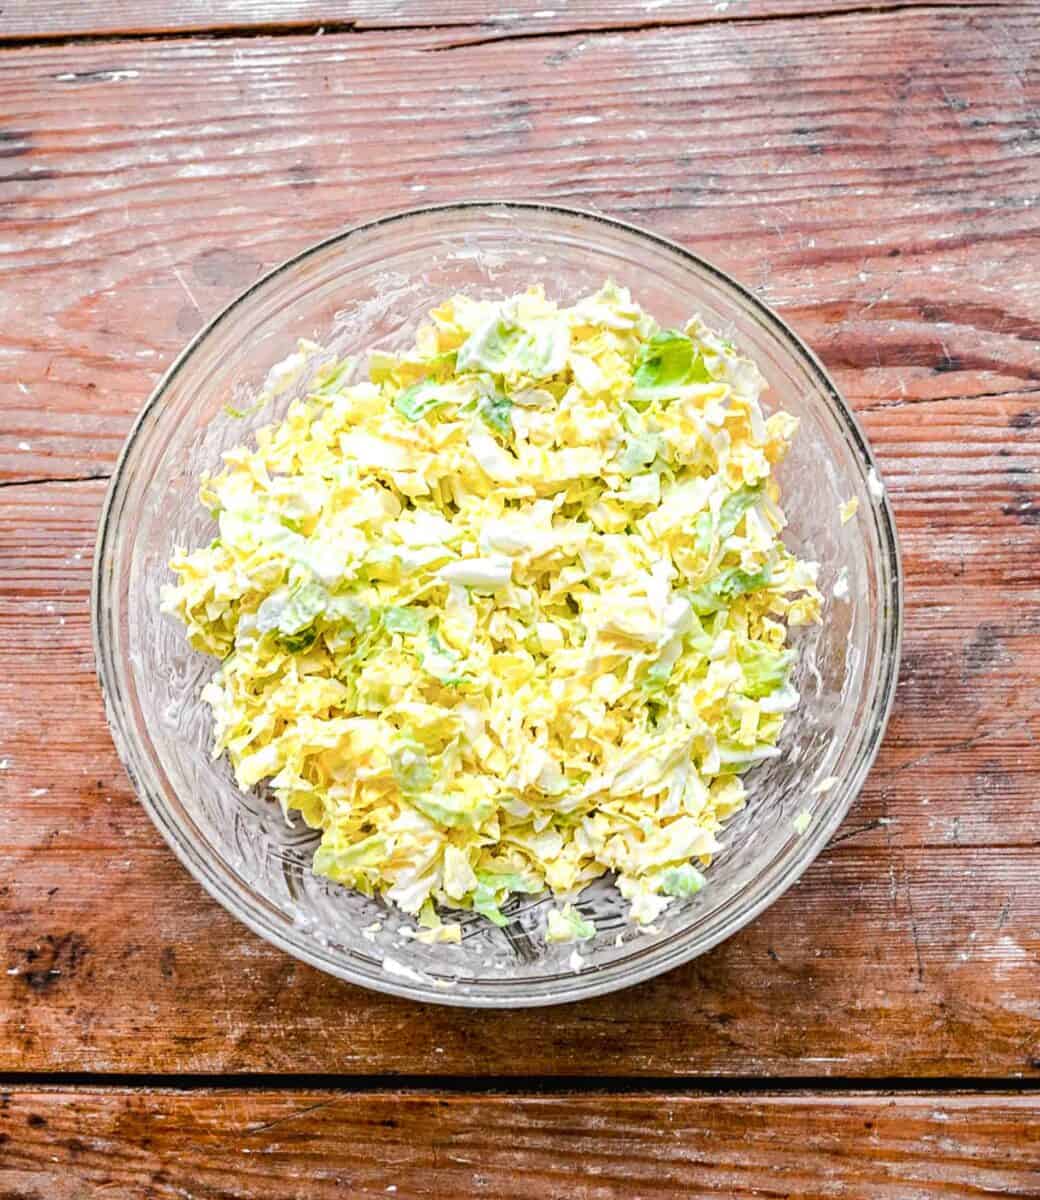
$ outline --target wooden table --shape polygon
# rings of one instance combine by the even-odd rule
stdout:
[[[1040,9],[1035,4],[820,0],[648,0],[518,0],[489,20],[483,3],[179,0],[5,0],[0,19],[0,1042],[0,1195],[7,1200],[118,1197],[819,1197],[1040,1196]],[[686,967],[627,992],[560,1009],[503,1013],[424,1008],[350,987],[296,962],[240,928],[178,865],[137,803],[109,742],[89,642],[88,583],[97,511],[119,446],[163,368],[206,318],[266,269],[316,239],[384,211],[457,197],[545,198],[626,217],[691,246],[743,279],[786,316],[825,359],[871,436],[895,504],[907,566],[906,652],[895,714],[877,767],[840,833],[795,890],[738,936]]]

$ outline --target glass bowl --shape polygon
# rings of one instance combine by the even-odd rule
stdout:
[[[892,515],[860,427],[816,358],[776,315],[725,274],[674,243],[605,217],[537,204],[468,203],[406,212],[349,230],[309,249],[265,276],[212,321],[175,361],[145,406],[118,461],[101,518],[93,577],[93,631],[101,684],[116,746],[145,807],[176,854],[211,895],[258,934],[306,962],[355,983],[419,1000],[471,1006],[526,1006],[576,1000],[638,982],[701,954],[746,924],[794,883],[835,831],[864,781],[883,734],[897,678],[901,627],[900,563]],[[543,940],[548,897],[514,899],[505,929],[468,915],[461,945],[426,945],[401,935],[414,924],[392,908],[314,876],[308,867],[316,835],[301,824],[287,826],[276,803],[237,791],[225,760],[211,758],[209,713],[197,694],[216,664],[188,647],[180,625],[158,611],[172,551],[210,540],[214,525],[196,499],[201,474],[219,464],[220,454],[284,412],[296,393],[290,389],[243,420],[226,415],[227,402],[246,410],[271,369],[305,336],[344,353],[403,342],[429,307],[455,291],[500,298],[541,280],[553,297],[570,303],[609,277],[624,284],[663,325],[678,325],[696,311],[756,360],[770,384],[766,407],[784,407],[801,419],[801,429],[779,475],[790,523],[785,539],[798,555],[819,561],[825,602],[823,625],[798,632],[801,703],[784,726],[781,757],[749,773],[749,805],[729,823],[701,894],[670,906],[649,933],[628,925],[625,904],[606,878],[585,889],[577,908],[596,923],[597,935],[579,949]],[[843,526],[838,505],[857,498],[858,516]],[[848,600],[832,595],[841,570],[847,571]],[[832,788],[813,791],[828,776],[837,778]]]

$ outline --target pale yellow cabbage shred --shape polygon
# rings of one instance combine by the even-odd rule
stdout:
[[[223,660],[204,692],[215,722],[214,755],[227,753],[243,790],[266,780],[283,806],[323,833],[315,870],[415,913],[437,905],[476,909],[501,924],[500,907],[512,894],[550,889],[564,898],[611,870],[638,923],[649,923],[674,898],[697,891],[725,820],[745,804],[744,769],[770,755],[797,694],[789,682],[788,628],[820,619],[815,565],[793,558],[779,537],[784,521],[772,472],[787,450],[797,422],[782,411],[764,419],[758,404],[764,383],[754,365],[696,319],[681,333],[660,330],[623,289],[610,284],[571,308],[559,308],[537,288],[499,304],[456,296],[435,309],[408,352],[372,354],[367,365],[326,362],[314,371],[309,397],[225,458],[224,470],[204,483],[201,501],[216,513],[220,533],[210,546],[177,555],[163,608],[183,620],[193,646]]]

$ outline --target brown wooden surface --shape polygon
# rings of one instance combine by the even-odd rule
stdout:
[[[892,5],[893,12],[800,0],[664,4],[518,3],[489,20],[477,4],[321,3],[73,5],[16,1],[0,13],[0,190],[0,1090],[0,1198],[106,1196],[306,1197],[337,1194],[574,1196],[655,1195],[893,1196],[1040,1195],[1037,1166],[1040,1060],[1040,92],[1038,5]],[[162,369],[199,325],[271,264],[350,223],[413,204],[500,195],[556,200],[635,220],[707,254],[775,304],[826,360],[870,434],[896,509],[907,569],[906,653],[896,710],[876,769],[838,836],[797,887],[741,934],[689,966],[625,993],[547,1012],[475,1013],[415,1006],[348,987],[286,957],[237,926],[179,867],[138,806],[113,751],[93,677],[87,587],[97,509],[122,438]],[[787,1095],[699,1094],[717,1078],[801,1083]],[[578,1096],[468,1095],[479,1084],[522,1091],[533,1077],[553,1077]],[[263,1092],[201,1086],[226,1073],[265,1076]],[[812,1094],[813,1080],[880,1089],[870,1095]],[[347,1091],[310,1090],[300,1074],[340,1077]],[[395,1073],[434,1091],[384,1094]],[[1031,1090],[1019,1095],[951,1094],[953,1087]],[[879,1090],[897,1077],[922,1094],[888,1097]]]
[[[402,1200],[503,1197],[513,1200],[604,1200],[611,1197],[787,1197],[803,1200],[950,1200],[985,1195],[1035,1198],[1040,1188],[1040,1120],[1036,1106],[1023,1096],[683,1096],[523,1096],[233,1091],[151,1094],[130,1090],[16,1090],[0,1098],[0,1141],[7,1139],[7,1195],[64,1200],[144,1194],[157,1200],[313,1200],[350,1195]]]
[[[920,11],[529,41],[450,49],[445,31],[51,46],[4,53],[0,97],[4,121],[0,287],[6,303],[0,372],[8,418],[0,428],[0,480],[93,474],[109,468],[143,398],[188,336],[261,272],[317,238],[390,209],[473,196],[544,198],[599,208],[649,225],[707,254],[776,305],[818,350],[861,412],[884,403],[1040,390],[1037,165],[1039,7]]]

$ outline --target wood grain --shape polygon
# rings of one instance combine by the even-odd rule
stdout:
[[[843,0],[648,0],[636,5],[619,0],[563,0],[556,6],[542,0],[516,0],[507,6],[488,5],[481,0],[452,0],[451,4],[429,0],[353,0],[349,4],[332,0],[254,0],[247,6],[227,0],[111,0],[105,5],[86,6],[73,0],[12,0],[4,7],[0,41],[109,36],[135,36],[180,33],[220,34],[321,29],[328,32],[449,27],[471,40],[713,22],[829,13],[862,6]],[[883,0],[868,7],[906,6],[908,0]],[[935,0],[909,0],[924,5]],[[972,4],[975,0],[953,0],[957,3]]]
[[[601,209],[677,238],[728,268],[784,312],[824,358],[857,407],[956,396],[995,396],[1039,389],[1040,275],[1037,271],[1040,77],[1034,66],[1040,31],[1033,5],[752,22],[459,46],[450,30],[71,45],[23,49],[6,56],[0,80],[3,332],[0,336],[0,479],[85,476],[110,467],[129,425],[163,368],[193,331],[262,271],[319,237],[391,209],[467,196],[540,198]]]
[[[866,791],[830,849],[792,892],[742,934],[703,959],[631,992],[552,1012],[550,1037],[542,1013],[468,1014],[415,1007],[348,987],[294,962],[248,934],[209,900],[173,859],[136,803],[110,743],[92,676],[87,588],[94,523],[103,481],[0,488],[0,756],[0,878],[0,1070],[420,1072],[520,1075],[661,1075],[1040,1076],[1040,1014],[1033,987],[1040,958],[1040,890],[1037,886],[1040,750],[1040,622],[1037,617],[1040,527],[1020,517],[1020,473],[1040,468],[1040,431],[1029,396],[895,405],[867,414],[903,531],[908,604],[906,663],[890,734]]]
[[[0,1099],[0,1185],[8,1197],[74,1200],[114,1195],[165,1200],[317,1200],[345,1195],[409,1200],[507,1196],[514,1200],[603,1200],[615,1197],[797,1197],[801,1200],[950,1200],[985,1195],[1035,1197],[1040,1186],[1040,1103],[1036,1096],[731,1096],[631,1095],[492,1096],[288,1091],[170,1092],[17,1089]]]
[[[809,1078],[1040,1079],[1040,1037],[1035,988],[1040,942],[1035,852],[1012,850],[873,851],[841,846],[818,860],[795,889],[744,931],[704,957],[624,993],[545,1011],[482,1012],[422,1006],[345,985],[263,944],[215,905],[164,849],[128,846],[118,853],[50,848],[4,854],[0,1070],[181,1073],[458,1074],[487,1077]]]

